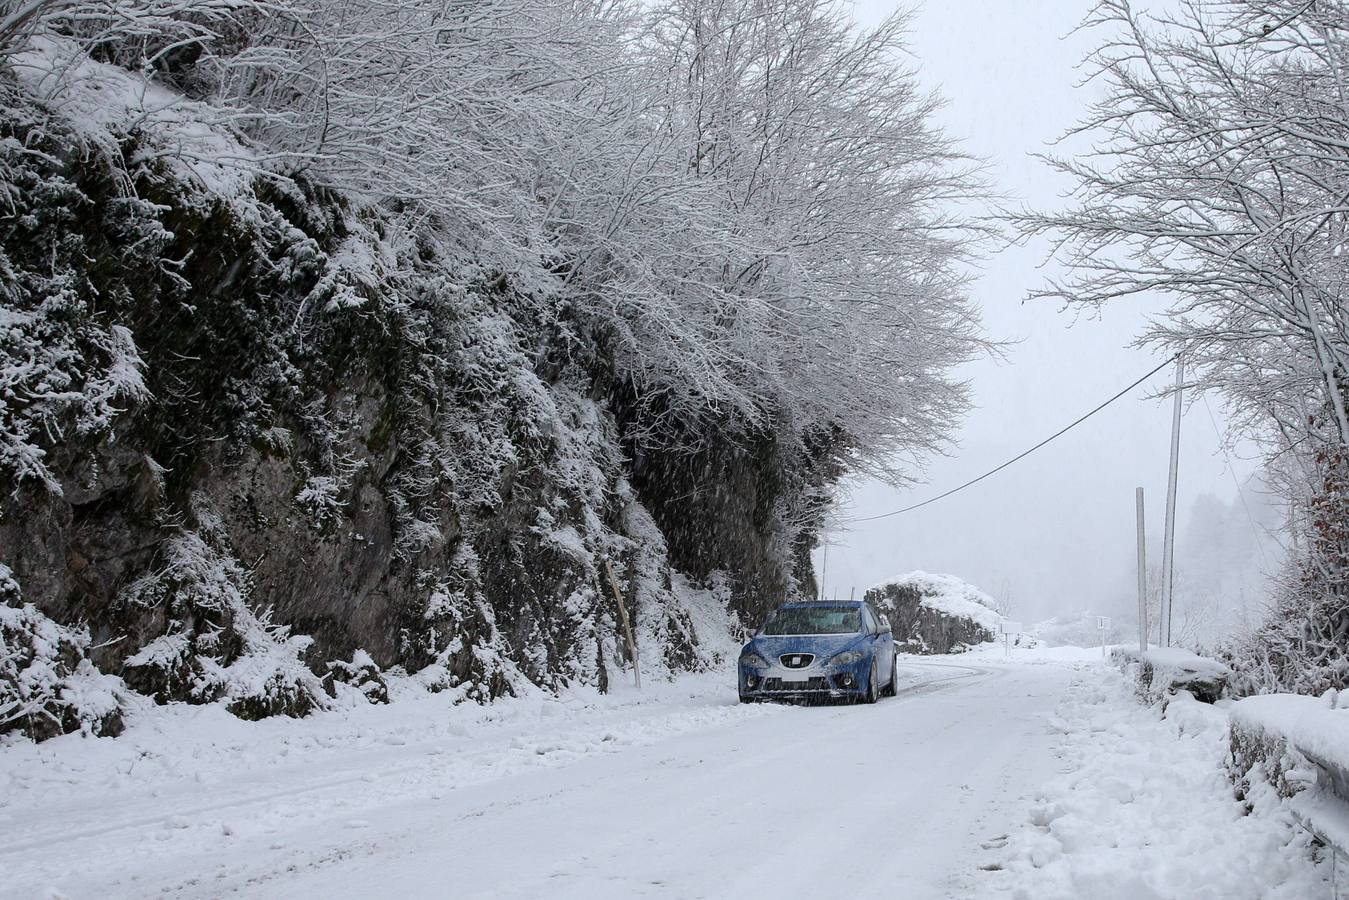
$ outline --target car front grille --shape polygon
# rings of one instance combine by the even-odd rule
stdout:
[[[826,677],[814,677],[800,681],[795,681],[773,677],[765,679],[763,690],[769,692],[828,691],[829,687]]]
[[[807,653],[793,653],[780,656],[779,660],[782,666],[789,669],[796,668],[805,668],[810,666],[814,661],[815,655]]]

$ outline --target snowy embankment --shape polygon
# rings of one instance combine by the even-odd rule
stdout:
[[[1230,721],[1225,708],[1201,704],[1182,691],[1163,707],[1138,705],[1127,678],[1107,667],[1083,667],[1049,725],[1060,733],[1054,752],[1061,760],[1060,776],[1043,788],[1026,821],[986,863],[995,893],[1022,900],[1170,900],[1300,900],[1328,896],[1328,867],[1312,863],[1308,835],[1293,824],[1290,811],[1267,786],[1249,791],[1245,803],[1236,799],[1225,769]]]
[[[1349,689],[1319,697],[1287,694],[1272,694],[1249,697],[1236,702],[1232,709],[1233,720],[1238,726],[1285,738],[1302,751],[1315,757],[1326,764],[1349,772]]]

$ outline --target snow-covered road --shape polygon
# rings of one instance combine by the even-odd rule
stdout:
[[[203,713],[135,741],[100,741],[80,771],[69,771],[70,747],[17,747],[0,751],[16,800],[0,807],[0,892],[17,896],[98,896],[477,897],[776,896],[785,891],[847,896],[966,897],[982,893],[990,875],[980,870],[1025,812],[1030,794],[1057,771],[1049,719],[1073,678],[1071,665],[1002,665],[992,656],[969,662],[910,660],[902,695],[870,707],[740,707],[723,676],[700,676],[600,701],[517,700],[498,709],[436,708],[433,698],[306,723],[232,724]]]

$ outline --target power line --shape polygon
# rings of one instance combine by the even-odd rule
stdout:
[[[1129,393],[1175,360],[1179,353],[1168,358],[1132,383],[1068,425],[1011,459],[967,482],[929,499],[901,509],[877,515],[855,518],[846,520],[845,525],[888,518],[912,511],[936,502],[965,489],[987,478],[1008,467],[1048,444]]]

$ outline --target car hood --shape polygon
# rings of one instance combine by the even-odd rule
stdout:
[[[776,663],[779,656],[789,653],[813,653],[821,663],[836,654],[863,644],[864,635],[857,633],[836,635],[789,635],[777,636],[761,635],[757,636],[747,644],[745,650],[755,652],[771,663]]]

